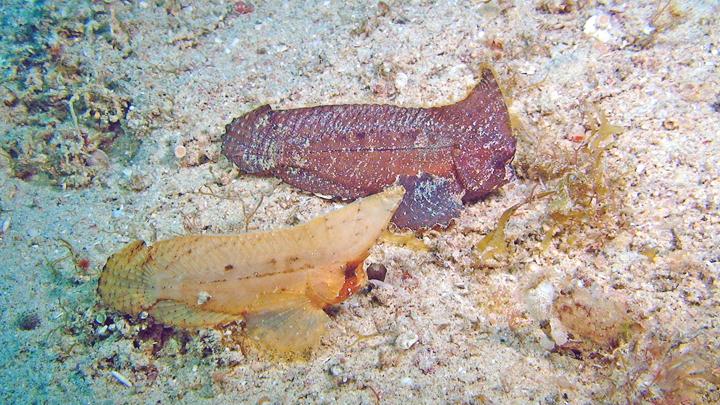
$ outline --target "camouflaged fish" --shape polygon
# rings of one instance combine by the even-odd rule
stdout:
[[[506,183],[511,175],[510,163],[515,153],[515,140],[512,135],[508,111],[501,90],[491,69],[482,69],[480,81],[463,100],[450,105],[427,108],[410,108],[375,104],[333,105],[275,111],[267,104],[233,120],[227,127],[223,140],[223,153],[245,173],[267,176],[276,176],[303,190],[340,199],[354,199],[375,193],[392,184],[404,185],[407,192],[392,221],[400,228],[421,229],[435,226],[446,227],[461,211],[463,204],[477,201]]]
[[[186,328],[212,326],[237,320],[244,320],[248,336],[263,346],[281,353],[301,353],[319,342],[329,316],[322,310],[328,306],[342,302],[363,286],[367,279],[363,263],[370,249],[387,226],[404,195],[403,187],[392,187],[380,193],[360,200],[301,225],[267,232],[254,232],[236,235],[191,235],[160,241],[148,246],[142,241],[134,241],[109,258],[100,276],[98,292],[103,301],[112,308],[131,314],[147,311],[158,322]]]

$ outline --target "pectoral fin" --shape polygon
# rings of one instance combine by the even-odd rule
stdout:
[[[414,230],[433,227],[438,225],[444,228],[448,226],[451,220],[459,216],[463,206],[461,199],[463,191],[459,184],[454,179],[435,176],[425,173],[415,176],[399,176],[398,183],[406,188],[406,193],[392,220],[392,222],[400,228],[408,228]]]
[[[298,295],[297,297],[291,297],[286,301],[286,305],[275,309],[245,314],[246,332],[249,339],[261,346],[282,355],[301,355],[318,344],[326,329],[326,325],[329,320],[328,316],[320,308],[313,306],[307,297]]]

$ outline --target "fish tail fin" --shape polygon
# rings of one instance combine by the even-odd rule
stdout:
[[[136,314],[152,306],[156,300],[156,295],[152,275],[155,270],[146,264],[149,258],[149,250],[143,241],[138,240],[130,243],[120,251],[109,258],[101,274],[98,285],[98,293],[104,302],[114,308],[127,313]]]

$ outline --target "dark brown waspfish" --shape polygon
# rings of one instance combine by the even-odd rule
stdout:
[[[506,183],[511,173],[510,165],[515,149],[507,107],[491,69],[482,69],[480,81],[463,100],[450,105],[427,108],[407,108],[389,105],[370,104],[333,105],[275,111],[267,104],[235,119],[227,126],[223,141],[223,153],[244,172],[264,176],[276,176],[303,190],[342,199],[352,199],[376,193],[397,182],[408,190],[392,221],[401,228],[420,229],[439,225],[444,227],[459,214],[463,204],[476,201]]]

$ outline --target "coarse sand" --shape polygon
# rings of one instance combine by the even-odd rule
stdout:
[[[0,300],[3,328],[0,337],[0,403],[469,403],[715,403],[720,401],[719,277],[720,268],[720,5],[713,1],[315,1],[76,1],[96,11],[81,15],[79,28],[56,30],[62,46],[48,48],[48,63],[65,67],[46,90],[81,89],[41,108],[60,109],[64,122],[55,127],[30,118],[40,104],[24,99],[4,80],[0,130],[10,135],[24,118],[27,161],[21,161],[14,147],[0,144]],[[242,175],[220,152],[220,139],[229,120],[265,103],[280,108],[345,103],[388,103],[406,106],[431,106],[460,100],[476,80],[482,65],[492,65],[506,91],[518,136],[515,179],[485,200],[467,207],[451,229],[425,232],[413,245],[390,238],[374,247],[366,263],[383,263],[388,274],[331,311],[330,331],[306,361],[282,362],[247,344],[240,324],[198,331],[174,329],[106,308],[96,294],[97,280],[107,257],[135,238],[152,241],[190,233],[228,233],[271,229],[303,222],[343,204],[318,198],[274,179]],[[504,210],[544,190],[563,190],[563,174],[570,173],[602,115],[623,131],[605,139],[595,167],[611,187],[591,196],[590,206],[609,200],[602,210],[567,227],[551,215],[562,201],[552,196],[527,202],[510,217],[504,230],[508,253],[490,258],[474,246],[496,227]],[[68,166],[35,174],[31,163],[60,152]],[[26,88],[38,76],[25,64],[12,67]],[[83,93],[116,107],[123,119],[113,117],[113,107],[93,109]],[[88,128],[112,138],[76,144]],[[58,3],[39,3],[62,18],[76,18]],[[62,140],[49,150],[38,134],[45,130]],[[63,78],[78,76],[77,83],[64,85]],[[131,146],[110,148],[127,138]]]

